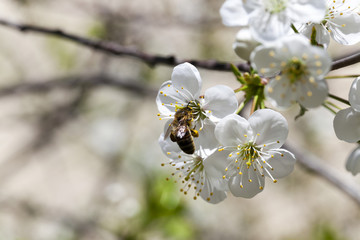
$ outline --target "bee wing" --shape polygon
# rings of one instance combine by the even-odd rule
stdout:
[[[176,137],[177,139],[181,139],[186,135],[187,131],[187,126],[181,125],[183,126],[179,126],[176,132]]]
[[[170,123],[165,133],[164,138],[164,139],[168,138],[171,132],[172,127]]]

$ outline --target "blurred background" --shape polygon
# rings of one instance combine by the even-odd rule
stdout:
[[[263,192],[252,199],[243,199],[230,196],[220,204],[212,205],[200,199],[196,201],[180,193],[178,184],[165,181],[172,171],[159,165],[167,159],[161,152],[157,142],[165,122],[158,120],[155,99],[157,90],[163,82],[170,79],[172,67],[160,65],[152,68],[140,61],[129,57],[116,57],[55,37],[24,32],[0,26],[0,236],[0,240],[86,240],[141,239],[295,239],[360,239],[360,208],[353,200],[328,182],[298,165],[290,176],[274,184],[269,181]],[[110,41],[151,54],[174,55],[182,59],[214,59],[231,62],[241,61],[232,51],[232,43],[238,29],[223,27],[219,13],[223,0],[135,0],[131,1],[119,0],[0,0],[0,18],[19,23],[26,23],[56,29],[92,39]],[[295,107],[282,113],[288,119],[290,127],[289,141],[296,144],[304,154],[311,153],[320,158],[324,166],[333,168],[337,176],[360,186],[360,178],[353,176],[344,169],[345,159],[356,146],[337,140],[332,127],[333,114],[322,108],[314,109],[298,120],[293,121],[299,110]],[[237,88],[237,83],[231,73],[199,69],[205,88],[221,83]],[[352,79],[329,80],[331,93],[347,98]],[[360,49],[360,45],[348,47],[331,43],[330,54],[335,58]],[[360,64],[330,73],[334,75],[359,74]],[[108,79],[121,84],[103,84],[98,79]]]

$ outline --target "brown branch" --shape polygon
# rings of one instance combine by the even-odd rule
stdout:
[[[24,32],[32,32],[55,36],[61,38],[69,40],[78,44],[86,46],[91,48],[95,50],[118,56],[128,56],[133,57],[146,63],[152,67],[159,64],[174,66],[184,62],[189,62],[198,67],[211,70],[227,71],[231,71],[231,63],[212,60],[179,59],[172,55],[167,56],[157,55],[152,55],[133,48],[125,47],[121,45],[114,42],[100,41],[90,39],[65,32],[59,29],[52,29],[26,24],[17,24],[0,18],[0,25],[1,25]],[[248,64],[243,63],[236,66],[240,69],[239,70],[248,72],[250,69]]]
[[[360,62],[360,52],[347,56],[343,57],[333,61],[331,70],[335,70],[352,65]]]
[[[6,87],[2,87],[0,90],[0,97],[4,97],[9,96],[16,94],[32,93],[36,93],[49,91],[53,89],[59,88],[63,88],[72,89],[78,87],[108,86],[110,86],[129,91],[144,97],[156,97],[157,90],[147,87],[140,83],[136,83],[137,81],[129,79],[128,80],[116,79],[106,75],[90,76],[81,75],[79,76],[75,76],[50,80],[41,82],[37,82],[31,83],[32,82],[21,83],[14,85]]]

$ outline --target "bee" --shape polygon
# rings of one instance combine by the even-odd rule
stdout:
[[[192,127],[193,116],[192,109],[188,106],[178,109],[175,114],[174,119],[167,130],[165,134],[164,138],[167,138],[170,134],[170,139],[174,142],[176,142],[182,151],[188,154],[193,154],[195,151],[195,146],[194,142],[193,137],[198,137],[199,135],[198,131],[193,128]]]

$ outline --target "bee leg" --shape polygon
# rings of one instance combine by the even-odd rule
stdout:
[[[190,129],[192,137],[193,136],[194,137],[198,137],[199,135],[198,131],[194,129]]]

